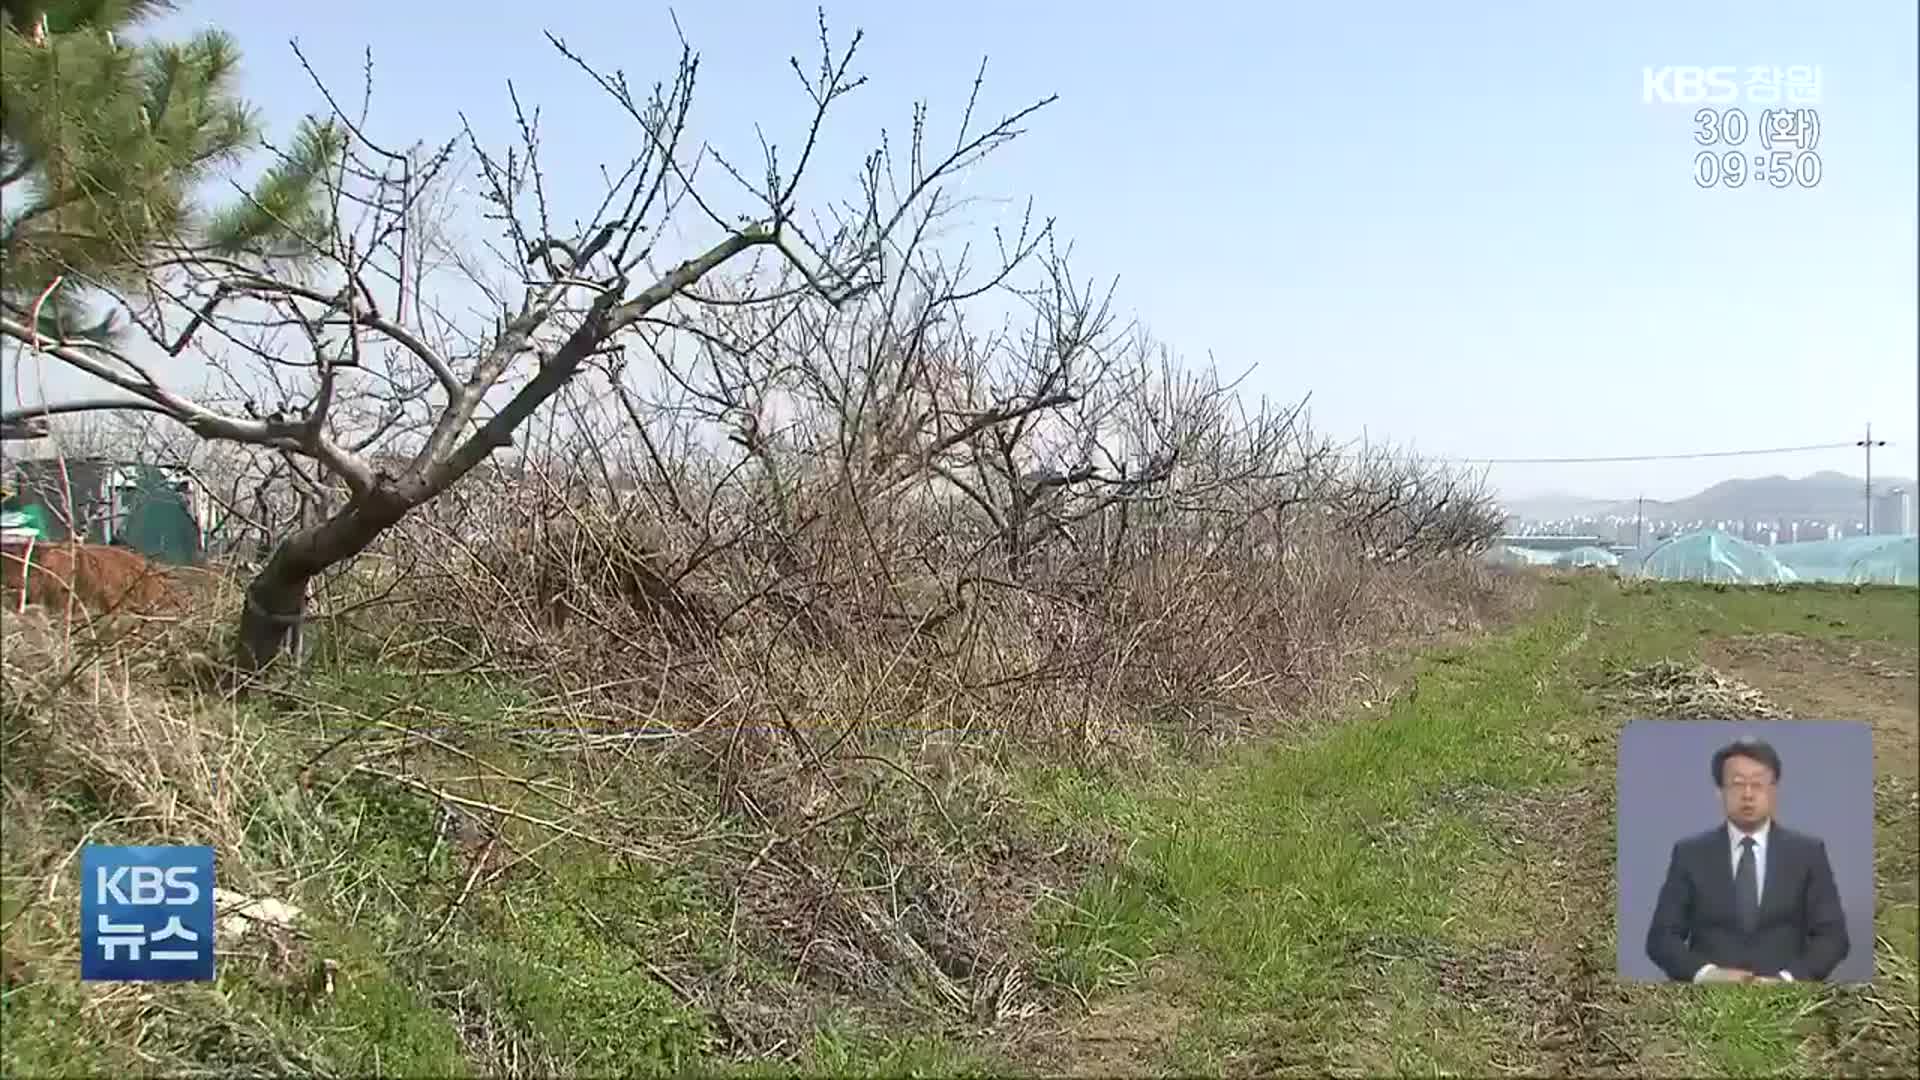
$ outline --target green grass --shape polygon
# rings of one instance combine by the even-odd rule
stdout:
[[[77,982],[42,982],[8,988],[0,994],[0,1074],[12,1077],[90,1075],[125,1075],[137,1066],[118,1040],[80,1037],[73,1019],[80,1014],[88,998]]]
[[[418,727],[452,727],[468,757],[410,750],[403,771],[458,787],[486,761],[526,780],[528,763],[486,736],[526,694],[473,678],[411,679],[380,671],[349,672],[321,667],[295,700],[284,697],[242,711],[243,732],[272,750],[249,785],[243,857],[222,886],[291,900],[306,912],[293,955],[256,959],[264,945],[224,952],[217,983],[159,987],[135,1024],[124,1009],[88,1007],[122,988],[83,987],[59,957],[72,951],[70,910],[29,910],[16,884],[36,879],[10,829],[0,919],[8,924],[7,953],[31,959],[34,977],[0,996],[6,1029],[0,1064],[3,1075],[112,1075],[161,1067],[354,1075],[471,1075],[491,1068],[461,1036],[460,1017],[481,1023],[551,1071],[601,1076],[681,1073],[704,1062],[712,1040],[705,1018],[684,1006],[648,967],[678,942],[698,942],[697,959],[713,969],[722,965],[723,908],[688,876],[624,862],[595,847],[553,840],[533,826],[505,832],[522,852],[542,843],[539,866],[475,894],[449,919],[468,873],[452,845],[439,837],[441,811],[422,793],[364,773],[322,772],[328,782],[302,787],[295,775],[312,754],[371,715]],[[34,841],[42,853],[75,845],[89,811],[70,794],[50,802],[56,813]],[[322,957],[336,962],[333,993],[318,992]],[[62,909],[77,906],[68,887]]]
[[[1252,752],[1231,766],[1172,775],[1125,813],[1068,786],[1056,786],[1052,812],[1122,823],[1135,839],[1132,857],[1083,889],[1042,925],[1052,978],[1085,994],[1131,985],[1157,961],[1202,971],[1179,982],[1195,1018],[1165,1064],[1180,1071],[1210,1071],[1284,1016],[1292,1043],[1327,1042],[1331,1062],[1385,1070],[1488,1072],[1508,1037],[1415,964],[1391,966],[1385,976],[1355,967],[1354,943],[1375,935],[1458,948],[1525,941],[1551,906],[1523,881],[1539,850],[1509,854],[1468,810],[1433,806],[1436,792],[1549,793],[1610,782],[1616,717],[1590,698],[1587,688],[1607,668],[1661,657],[1692,658],[1707,640],[1735,634],[1785,632],[1820,638],[1877,639],[1911,650],[1920,647],[1920,604],[1913,589],[1749,590],[1678,586],[1622,590],[1607,580],[1557,583],[1546,612],[1524,626],[1466,649],[1433,654],[1415,665],[1412,685],[1382,714],[1350,717],[1304,747]],[[1794,1016],[1817,990],[1786,987],[1772,994],[1684,996],[1656,986],[1638,991],[1628,1026],[1695,1055],[1694,1063],[1713,1072],[1743,1076],[1771,1063],[1791,1062],[1804,1034]],[[1588,943],[1612,978],[1611,894],[1588,896],[1590,921],[1605,930]],[[1611,819],[1597,854],[1611,874]],[[1377,1017],[1377,1029],[1355,1036],[1361,1017]]]
[[[1801,1038],[1794,1028],[1795,1017],[1811,995],[1808,991],[1788,990],[1753,993],[1714,993],[1682,997],[1674,1003],[1670,1022],[1700,1049],[1707,1064],[1722,1076],[1751,1076],[1775,1074],[1798,1065],[1796,1048]]]
[[[1144,868],[1130,865],[1108,870],[1071,900],[1054,900],[1038,914],[1038,932],[1049,945],[1040,974],[1050,981],[1087,994],[1130,984],[1141,974],[1143,958],[1173,924],[1175,897],[1166,874],[1150,863]]]
[[[1532,945],[1572,904],[1579,933],[1546,945],[1588,948],[1612,978],[1612,906],[1604,885],[1542,881],[1539,847],[1516,848],[1479,809],[1503,799],[1609,788],[1617,717],[1588,688],[1609,667],[1691,656],[1727,635],[1778,632],[1920,650],[1920,599],[1913,590],[1629,588],[1590,578],[1555,584],[1535,617],[1505,633],[1409,660],[1405,688],[1388,706],[1330,721],[1293,746],[1250,747],[1217,765],[1162,765],[1130,778],[1039,766],[1017,777],[1033,830],[1117,836],[1123,855],[1035,913],[1040,979],[1094,1001],[1155,1000],[1181,1019],[1165,1027],[1159,1069],[1187,1074],[1237,1069],[1482,1074],[1539,1067],[1545,1059],[1471,964],[1488,950]],[[246,877],[226,885],[286,897],[307,910],[306,935],[287,955],[227,956],[217,984],[159,988],[146,1002],[102,1007],[103,990],[73,980],[70,887],[59,905],[30,904],[24,883],[38,880],[99,815],[96,793],[78,785],[49,800],[32,829],[8,826],[0,904],[8,955],[28,958],[34,976],[0,991],[0,1075],[121,1075],[158,1069],[334,1075],[472,1075],[499,1068],[503,1053],[536,1071],[583,1074],[1004,1075],[1020,1064],[994,1036],[834,1008],[776,1063],[722,1061],[714,1021],[667,984],[657,969],[732,970],[782,993],[803,993],[777,965],[732,948],[727,906],[694,865],[640,863],[509,820],[504,836],[523,851],[540,846],[539,865],[471,895],[450,919],[468,867],[439,835],[441,810],[424,794],[364,773],[296,783],[310,757],[368,715],[411,726],[453,726],[470,758],[410,750],[403,772],[548,815],[522,786],[473,780],[492,765],[529,780],[530,762],[488,735],[531,701],[526,689],[473,677],[422,678],[325,666],[298,693],[241,713],[235,731],[272,749],[244,808]],[[1607,999],[1621,1039],[1656,1072],[1743,1075],[1816,1070],[1802,1048],[1821,1023],[1844,1027],[1881,1015],[1857,997],[1822,1004],[1814,987],[1711,994],[1652,986]],[[1919,908],[1909,902],[1883,913],[1895,968],[1912,978]],[[599,794],[608,803],[665,812],[638,764]],[[337,962],[334,993],[315,990],[321,958]],[[1610,860],[1611,820],[1596,848],[1569,857]],[[390,735],[369,731],[341,761]],[[1127,1024],[1125,1010],[1090,1022]]]
[[[935,1034],[891,1034],[875,1032],[842,1016],[833,1016],[825,1023],[791,1060],[755,1062],[717,1069],[724,1075],[746,1078],[771,1078],[796,1076],[947,1077],[985,1078],[1010,1075],[1009,1065],[999,1055],[969,1050],[950,1038]]]
[[[1536,675],[1573,631],[1578,613],[1563,613],[1450,663],[1420,665],[1416,696],[1399,698],[1385,715],[1348,722],[1303,749],[1253,754],[1243,763],[1183,778],[1156,803],[1155,826],[1139,851],[1146,868],[1096,884],[1076,906],[1102,915],[1105,935],[1089,934],[1086,922],[1066,924],[1063,943],[1078,954],[1099,948],[1140,961],[1148,948],[1190,950],[1205,958],[1221,995],[1248,1007],[1277,995],[1308,996],[1328,989],[1349,940],[1366,933],[1432,933],[1443,916],[1453,868],[1482,853],[1482,841],[1465,828],[1441,826],[1411,850],[1383,848],[1374,841],[1382,829],[1410,815],[1419,796],[1433,788],[1477,784],[1512,788],[1550,782],[1565,765],[1527,752],[1520,737],[1529,721],[1571,705],[1566,691],[1539,685]]]
[[[669,991],[641,966],[645,951],[610,935],[605,927],[572,910],[542,904],[499,923],[501,938],[481,944],[472,969],[491,988],[497,1009],[521,1025],[568,1071],[586,1075],[663,1075],[682,1071],[700,1058],[710,1036],[703,1019],[680,1006]]]

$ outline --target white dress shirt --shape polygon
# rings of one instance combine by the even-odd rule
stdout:
[[[1771,824],[1769,819],[1751,833],[1747,833],[1729,821],[1723,826],[1728,838],[1730,867],[1737,880],[1738,867],[1742,852],[1742,840],[1750,837],[1754,840],[1753,848],[1755,867],[1756,906],[1765,894],[1767,855]],[[1716,970],[1716,965],[1706,964],[1693,976],[1693,981],[1698,982],[1705,976]],[[1782,970],[1778,975],[1781,980],[1789,982],[1793,981],[1791,974]]]

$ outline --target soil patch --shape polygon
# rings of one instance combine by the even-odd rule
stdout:
[[[1920,769],[1920,662],[1913,653],[1878,641],[1818,641],[1793,635],[1776,633],[1737,637],[1711,643],[1706,651],[1709,662],[1756,688],[1797,715],[1812,719],[1863,720],[1873,727],[1877,772],[1914,776]]]
[[[1163,1074],[1168,1068],[1168,1057],[1183,1031],[1196,1021],[1196,1008],[1189,1003],[1200,999],[1200,983],[1170,957],[1156,964],[1137,987],[1096,1001],[1090,1010],[1061,1027],[1026,1032],[1015,1052],[1019,1059],[1030,1063],[1046,1075],[1097,1077]]]

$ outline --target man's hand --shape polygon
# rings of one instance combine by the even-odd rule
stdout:
[[[1757,976],[1746,970],[1737,968],[1712,966],[1699,977],[1701,982],[1721,982],[1744,983],[1754,981]]]

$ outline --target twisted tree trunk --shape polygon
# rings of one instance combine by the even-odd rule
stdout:
[[[251,580],[245,593],[237,630],[236,661],[243,672],[259,672],[285,652],[297,663],[304,653],[304,630],[310,581],[328,569],[360,554],[412,507],[397,492],[383,485],[317,524],[303,527],[280,544]]]

